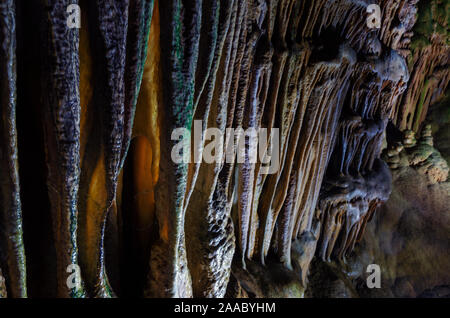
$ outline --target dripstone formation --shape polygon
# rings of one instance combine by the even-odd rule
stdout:
[[[0,168],[1,181],[0,212],[0,272],[5,278],[4,286],[0,280],[0,297],[304,297],[309,273],[318,262],[344,262],[364,236],[365,229],[379,207],[388,200],[392,190],[391,170],[402,164],[426,166],[424,173],[436,182],[446,181],[449,167],[433,146],[431,126],[424,126],[428,107],[443,98],[449,81],[448,1],[384,0],[45,0],[33,1],[7,0],[0,2]],[[266,129],[268,145],[262,150],[265,157],[279,153],[277,170],[269,175],[263,162],[253,162],[246,151],[241,162],[236,155],[226,161],[228,142],[222,144],[218,161],[206,162],[202,154],[210,152],[211,128],[225,136],[228,129]],[[181,150],[187,161],[175,162],[172,155],[181,142],[172,136],[177,129],[185,129],[188,147]],[[69,27],[69,4],[79,8],[80,28]],[[80,269],[80,280],[68,285],[68,266],[74,264]],[[370,4],[380,8],[379,27],[372,26]],[[399,134],[406,137],[399,141],[385,136],[388,124]],[[418,144],[410,145],[412,138],[422,131]],[[249,147],[250,141],[243,136],[243,143]]]

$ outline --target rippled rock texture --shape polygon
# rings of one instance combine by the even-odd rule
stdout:
[[[309,272],[347,260],[364,236],[365,229],[392,192],[391,163],[381,159],[388,121],[404,134],[406,129],[419,133],[429,105],[437,102],[448,85],[448,1],[386,0],[226,0],[43,0],[30,2],[6,0],[0,4],[0,96],[1,108],[0,153],[1,189],[0,266],[6,289],[0,284],[0,296],[101,297],[304,297]],[[211,130],[224,135],[228,129],[266,129],[270,143],[261,149],[266,159],[278,152],[279,165],[269,174],[263,162],[253,162],[248,151],[227,161],[227,141],[215,149],[218,161],[206,162],[203,155],[211,151]],[[79,284],[67,284],[72,263],[80,268]],[[371,6],[380,8],[380,25],[373,27]],[[79,13],[80,28],[68,26],[69,15]],[[251,146],[250,139],[244,136],[230,141]],[[190,160],[174,161],[174,153]],[[388,138],[388,150],[398,147]],[[187,147],[178,148],[182,137]],[[321,276],[313,274],[315,285]]]

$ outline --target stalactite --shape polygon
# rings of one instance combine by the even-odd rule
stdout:
[[[134,1],[130,2],[129,13],[129,20],[127,41],[126,62],[126,68],[124,76],[126,85],[124,103],[124,117],[123,142],[121,154],[122,166],[125,159],[131,138],[137,102],[141,85],[144,70],[145,66],[150,25],[153,11],[153,0],[144,0],[140,1]]]
[[[125,296],[165,297],[284,296],[303,297],[313,256],[329,262],[348,257],[376,210],[391,194],[391,176],[387,166],[380,158],[386,127],[390,119],[400,127],[418,131],[428,107],[448,85],[448,45],[443,42],[443,29],[422,46],[410,38],[416,20],[417,0],[326,0],[306,1],[284,0],[157,0],[56,1],[36,2],[42,62],[33,74],[40,74],[42,89],[31,96],[42,96],[42,102],[36,102],[46,144],[37,146],[45,155],[48,196],[51,210],[57,296],[66,297],[102,297]],[[17,148],[16,113],[15,0],[0,3],[1,138],[2,210],[0,267],[6,278],[5,286],[0,285],[0,296],[22,297],[27,296],[17,158],[22,150]],[[428,134],[417,144],[389,145],[383,156],[392,168],[404,159],[402,151],[427,165],[434,177],[438,164],[430,165],[417,152],[430,151]],[[81,29],[67,27],[67,4],[81,5]],[[67,265],[80,264],[82,282],[80,288],[67,287]],[[380,29],[367,25],[368,5],[379,4],[382,15]],[[264,128],[267,143],[259,148],[249,132]],[[432,16],[442,28],[447,27],[439,10],[432,6]],[[270,173],[261,158],[276,160],[276,169]],[[248,132],[226,139],[228,130]],[[214,150],[217,161],[209,162],[203,158]],[[213,148],[217,135],[224,135],[224,142]],[[19,44],[27,50],[26,38],[18,37]],[[242,143],[248,151],[232,153]],[[22,27],[29,27],[30,21],[17,20]],[[184,131],[179,140],[173,140],[176,131]],[[258,153],[260,161],[252,162],[252,154]],[[174,155],[189,159],[176,163]],[[429,23],[419,17],[420,25]]]
[[[391,177],[386,165],[381,160],[377,159],[373,168],[366,174],[355,177],[348,175],[342,175],[335,179],[327,179],[322,188],[321,198],[319,207],[322,212],[322,230],[318,252],[319,256],[325,261],[331,261],[331,256],[343,257],[350,252],[351,252],[356,242],[363,233],[365,225],[372,215],[378,205],[388,199],[390,192],[390,185]]]
[[[48,92],[44,97],[44,103],[48,107],[44,112],[44,125],[47,169],[47,184],[52,211],[53,227],[57,257],[57,268],[58,296],[63,297],[84,295],[83,289],[74,288],[69,290],[66,283],[67,277],[67,269],[69,265],[78,263],[77,229],[78,223],[78,211],[77,204],[80,170],[80,117],[79,68],[79,55],[78,46],[79,36],[78,29],[70,29],[66,28],[65,10],[69,2],[52,2],[45,9],[44,14],[47,18],[44,63],[43,91]]]
[[[394,117],[396,125],[402,130],[411,129],[418,133],[426,116],[429,106],[439,100],[444,94],[450,80],[449,61],[450,56],[448,38],[449,33],[448,18],[448,4],[444,1],[419,1],[419,11],[418,20],[414,28],[410,27],[408,28],[413,31],[408,33],[407,42],[410,46],[408,58],[408,63],[411,74],[411,79],[407,90],[396,106]],[[403,15],[408,16],[414,13],[403,9]],[[410,37],[414,32],[414,38]]]
[[[149,295],[156,296],[192,297],[192,284],[187,262],[184,227],[185,221],[185,213],[183,205],[187,179],[187,164],[183,163],[179,164],[169,161],[170,151],[175,144],[171,137],[172,129],[181,128],[191,129],[194,106],[194,82],[196,66],[198,61],[198,50],[200,43],[200,31],[202,15],[202,2],[196,1],[187,1],[182,3],[178,1],[159,2],[161,20],[173,22],[161,26],[161,37],[168,39],[160,44],[162,53],[166,57],[162,66],[163,80],[166,84],[163,94],[163,102],[166,108],[162,115],[161,132],[161,156],[168,159],[160,162],[160,177],[165,183],[158,183],[156,213],[160,230],[160,239],[152,248],[150,264],[150,278]]]
[[[96,71],[106,75],[94,77],[94,89],[91,104],[94,109],[99,111],[100,116],[95,118],[101,122],[101,127],[96,127],[100,145],[87,145],[85,156],[94,156],[97,160],[90,173],[86,172],[87,180],[82,178],[82,187],[89,187],[86,194],[89,198],[83,210],[85,221],[85,227],[82,231],[82,245],[85,251],[81,256],[88,288],[94,295],[103,297],[114,295],[105,273],[104,246],[104,235],[106,223],[109,214],[116,209],[116,191],[119,173],[123,140],[125,88],[124,84],[125,62],[125,49],[127,25],[128,2],[124,1],[117,3],[106,1],[98,1],[98,3],[89,3],[89,10],[98,15],[96,22],[89,25],[92,34],[98,35],[101,41],[91,41],[92,50],[104,52],[104,57],[97,56],[93,59]]]
[[[22,216],[20,196],[20,189],[18,171],[18,156],[16,118],[16,34],[15,5],[13,0],[0,3],[0,101],[2,114],[0,125],[0,156],[1,192],[0,203],[2,207],[0,231],[1,246],[0,263],[6,278],[2,277],[2,283],[6,286],[8,294],[14,297],[27,297],[26,278],[26,264],[22,233]]]
[[[352,251],[357,239],[361,237],[365,225],[377,206],[388,199],[390,192],[391,177],[386,165],[379,158],[382,145],[382,140],[386,125],[398,98],[404,91],[409,78],[409,74],[404,58],[393,50],[387,53],[381,54],[379,58],[360,62],[356,68],[361,71],[353,73],[351,92],[344,109],[340,124],[339,135],[322,189],[319,206],[323,228],[320,239],[318,253],[324,261],[331,261],[332,254],[340,258],[344,258]]]
[[[234,242],[230,225],[231,221],[228,212],[215,206],[218,200],[213,200],[214,189],[218,178],[217,172],[221,167],[220,163],[194,164],[193,169],[189,169],[188,180],[188,188],[185,201],[186,213],[186,238],[190,243],[187,248],[189,268],[191,272],[194,296],[217,297],[224,297],[229,276],[229,271],[234,250]],[[208,28],[213,27],[204,43],[201,39],[200,53],[202,44],[215,49],[209,52],[207,73],[199,72],[196,78],[201,77],[200,82],[203,87],[199,91],[194,115],[194,119],[201,120],[205,127],[202,127],[200,132],[196,131],[193,137],[197,134],[204,136],[205,130],[208,126],[217,127],[223,132],[225,131],[227,109],[224,101],[228,88],[225,81],[228,74],[224,66],[229,60],[231,53],[231,42],[233,33],[228,31],[236,24],[237,2],[232,1],[226,5],[214,1],[209,9],[212,13],[201,16],[214,21],[203,24]],[[200,251],[207,257],[202,260],[195,256]],[[198,150],[201,157],[204,144],[200,144]]]

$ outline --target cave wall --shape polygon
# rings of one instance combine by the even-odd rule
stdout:
[[[391,167],[381,159],[385,130],[390,120],[398,129],[419,131],[429,106],[439,99],[449,83],[447,23],[441,12],[448,2],[434,1],[428,6],[417,6],[417,0],[386,1],[326,0],[256,0],[238,1],[162,0],[33,1],[7,0],[0,3],[1,155],[2,194],[1,265],[8,297],[37,296],[84,297],[144,296],[149,297],[303,297],[314,256],[322,261],[345,260],[363,236],[367,224],[391,193]],[[267,138],[280,137],[263,150],[267,157],[279,152],[279,167],[269,175],[263,162],[253,163],[247,151],[239,162],[236,153],[231,161],[206,162],[198,159],[211,150],[207,127],[223,134],[229,129],[267,128]],[[81,28],[67,27],[67,5],[79,4]],[[68,265],[80,265],[82,284],[71,288],[66,284]],[[181,140],[173,138],[173,131],[182,128],[186,145],[179,150],[190,162],[174,162],[173,154]],[[367,7],[372,4],[379,5],[382,19],[379,28],[369,27]],[[419,19],[417,32],[427,41],[412,37],[418,11]],[[251,141],[244,136],[232,141],[252,147]],[[225,143],[217,150],[225,160],[229,144]],[[437,31],[429,38],[430,23]]]

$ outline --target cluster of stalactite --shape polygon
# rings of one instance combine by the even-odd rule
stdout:
[[[353,86],[342,115],[339,132],[323,186],[319,207],[321,214],[320,219],[323,223],[318,251],[323,260],[330,260],[333,250],[340,259],[352,250],[356,242],[361,239],[365,226],[379,204],[387,200],[390,193],[391,180],[389,171],[386,164],[379,159],[386,126],[397,98],[405,89],[409,76],[404,58],[388,47],[388,54],[378,56],[376,61],[371,63],[363,62],[359,64],[360,69],[352,79]]]
[[[30,3],[10,0],[0,2],[1,167],[2,185],[1,264],[9,297],[26,297],[28,280],[32,294],[72,297],[148,296],[153,297],[218,297],[247,294],[237,287],[235,295],[228,289],[232,268],[245,269],[248,263],[279,264],[288,271],[299,269],[299,279],[305,284],[309,265],[315,253],[326,259],[347,254],[363,234],[364,228],[378,205],[389,198],[391,178],[386,165],[379,159],[385,128],[410,77],[405,60],[418,1],[379,1],[383,18],[380,29],[370,29],[367,24],[367,6],[378,1],[207,0],[43,0]],[[205,137],[207,128],[216,128],[225,134],[227,128],[267,128],[269,139],[279,127],[279,169],[266,175],[261,162],[254,163],[245,155],[243,163],[221,160],[211,163],[198,160],[209,142],[195,143],[195,136]],[[180,142],[171,138],[176,128],[194,129],[194,120],[202,121],[201,130],[191,133],[191,163],[175,163],[171,158],[172,150]],[[67,5],[81,5],[81,29],[67,27]],[[67,286],[68,265],[80,265],[82,282],[76,287]],[[20,108],[18,125],[25,133],[17,143],[16,110]],[[36,170],[44,171],[42,183],[30,179]],[[26,146],[38,151],[29,157]],[[39,250],[47,256],[39,261]]]
[[[418,4],[419,13],[417,22],[413,29],[414,37],[408,40],[410,50],[406,51],[411,78],[406,92],[397,103],[393,117],[396,125],[401,130],[412,130],[419,133],[426,118],[429,107],[441,99],[446,91],[450,78],[450,68],[449,70],[450,57],[449,34],[450,34],[448,1],[431,0],[429,1],[420,1]]]

